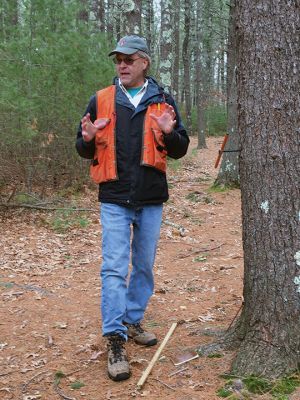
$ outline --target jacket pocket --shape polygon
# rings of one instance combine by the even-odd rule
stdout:
[[[166,170],[166,167],[167,151],[164,143],[162,131],[152,128],[151,129],[153,136],[153,143],[154,149],[153,147],[154,160],[154,164],[153,166],[157,169],[163,172],[167,171]]]

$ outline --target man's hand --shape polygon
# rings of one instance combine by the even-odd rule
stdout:
[[[173,130],[175,125],[176,125],[176,118],[175,120],[176,115],[174,110],[172,106],[167,104],[166,103],[166,108],[162,114],[159,117],[154,114],[150,114],[150,117],[157,122],[158,125],[162,132],[166,134],[170,134]]]
[[[95,120],[93,124],[90,119],[90,114],[88,113],[83,117],[81,121],[82,127],[82,135],[84,142],[88,142],[95,138],[97,131],[102,129],[106,127],[109,123],[110,119],[106,118],[102,118]]]

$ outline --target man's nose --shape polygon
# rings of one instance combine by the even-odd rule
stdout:
[[[126,62],[123,60],[122,59],[119,65],[121,67],[127,66]]]

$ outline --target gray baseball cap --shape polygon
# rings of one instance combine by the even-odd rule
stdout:
[[[139,50],[149,54],[149,50],[147,44],[146,39],[136,35],[129,35],[131,36],[126,36],[120,39],[120,40],[117,45],[117,46],[113,51],[109,53],[109,57],[110,56],[116,53],[120,53],[129,55],[133,54]]]

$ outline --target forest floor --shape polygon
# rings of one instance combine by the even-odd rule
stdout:
[[[36,400],[79,399],[93,400],[145,398],[150,399],[209,400],[220,399],[215,392],[226,384],[220,375],[229,372],[234,353],[227,352],[209,357],[202,356],[179,366],[174,365],[185,353],[213,340],[210,330],[226,330],[241,308],[243,280],[243,257],[241,231],[240,191],[236,189],[223,192],[214,192],[210,190],[217,173],[214,164],[222,138],[209,138],[207,149],[196,150],[196,139],[192,139],[189,155],[179,162],[174,162],[169,172],[170,198],[164,209],[164,221],[155,266],[156,287],[144,320],[145,328],[153,330],[161,342],[174,322],[179,323],[142,389],[137,392],[136,384],[159,346],[144,348],[129,341],[127,346],[132,372],[131,379],[121,382],[113,382],[107,378],[105,342],[101,336],[99,267],[101,260],[101,229],[98,218],[97,190],[86,189],[84,195],[72,198],[72,204],[94,210],[84,212],[42,211],[20,208],[7,211],[0,222],[2,256],[0,262],[0,295],[2,304],[0,314],[0,399]],[[289,397],[299,400],[300,392]],[[272,398],[266,394],[259,399]]]

